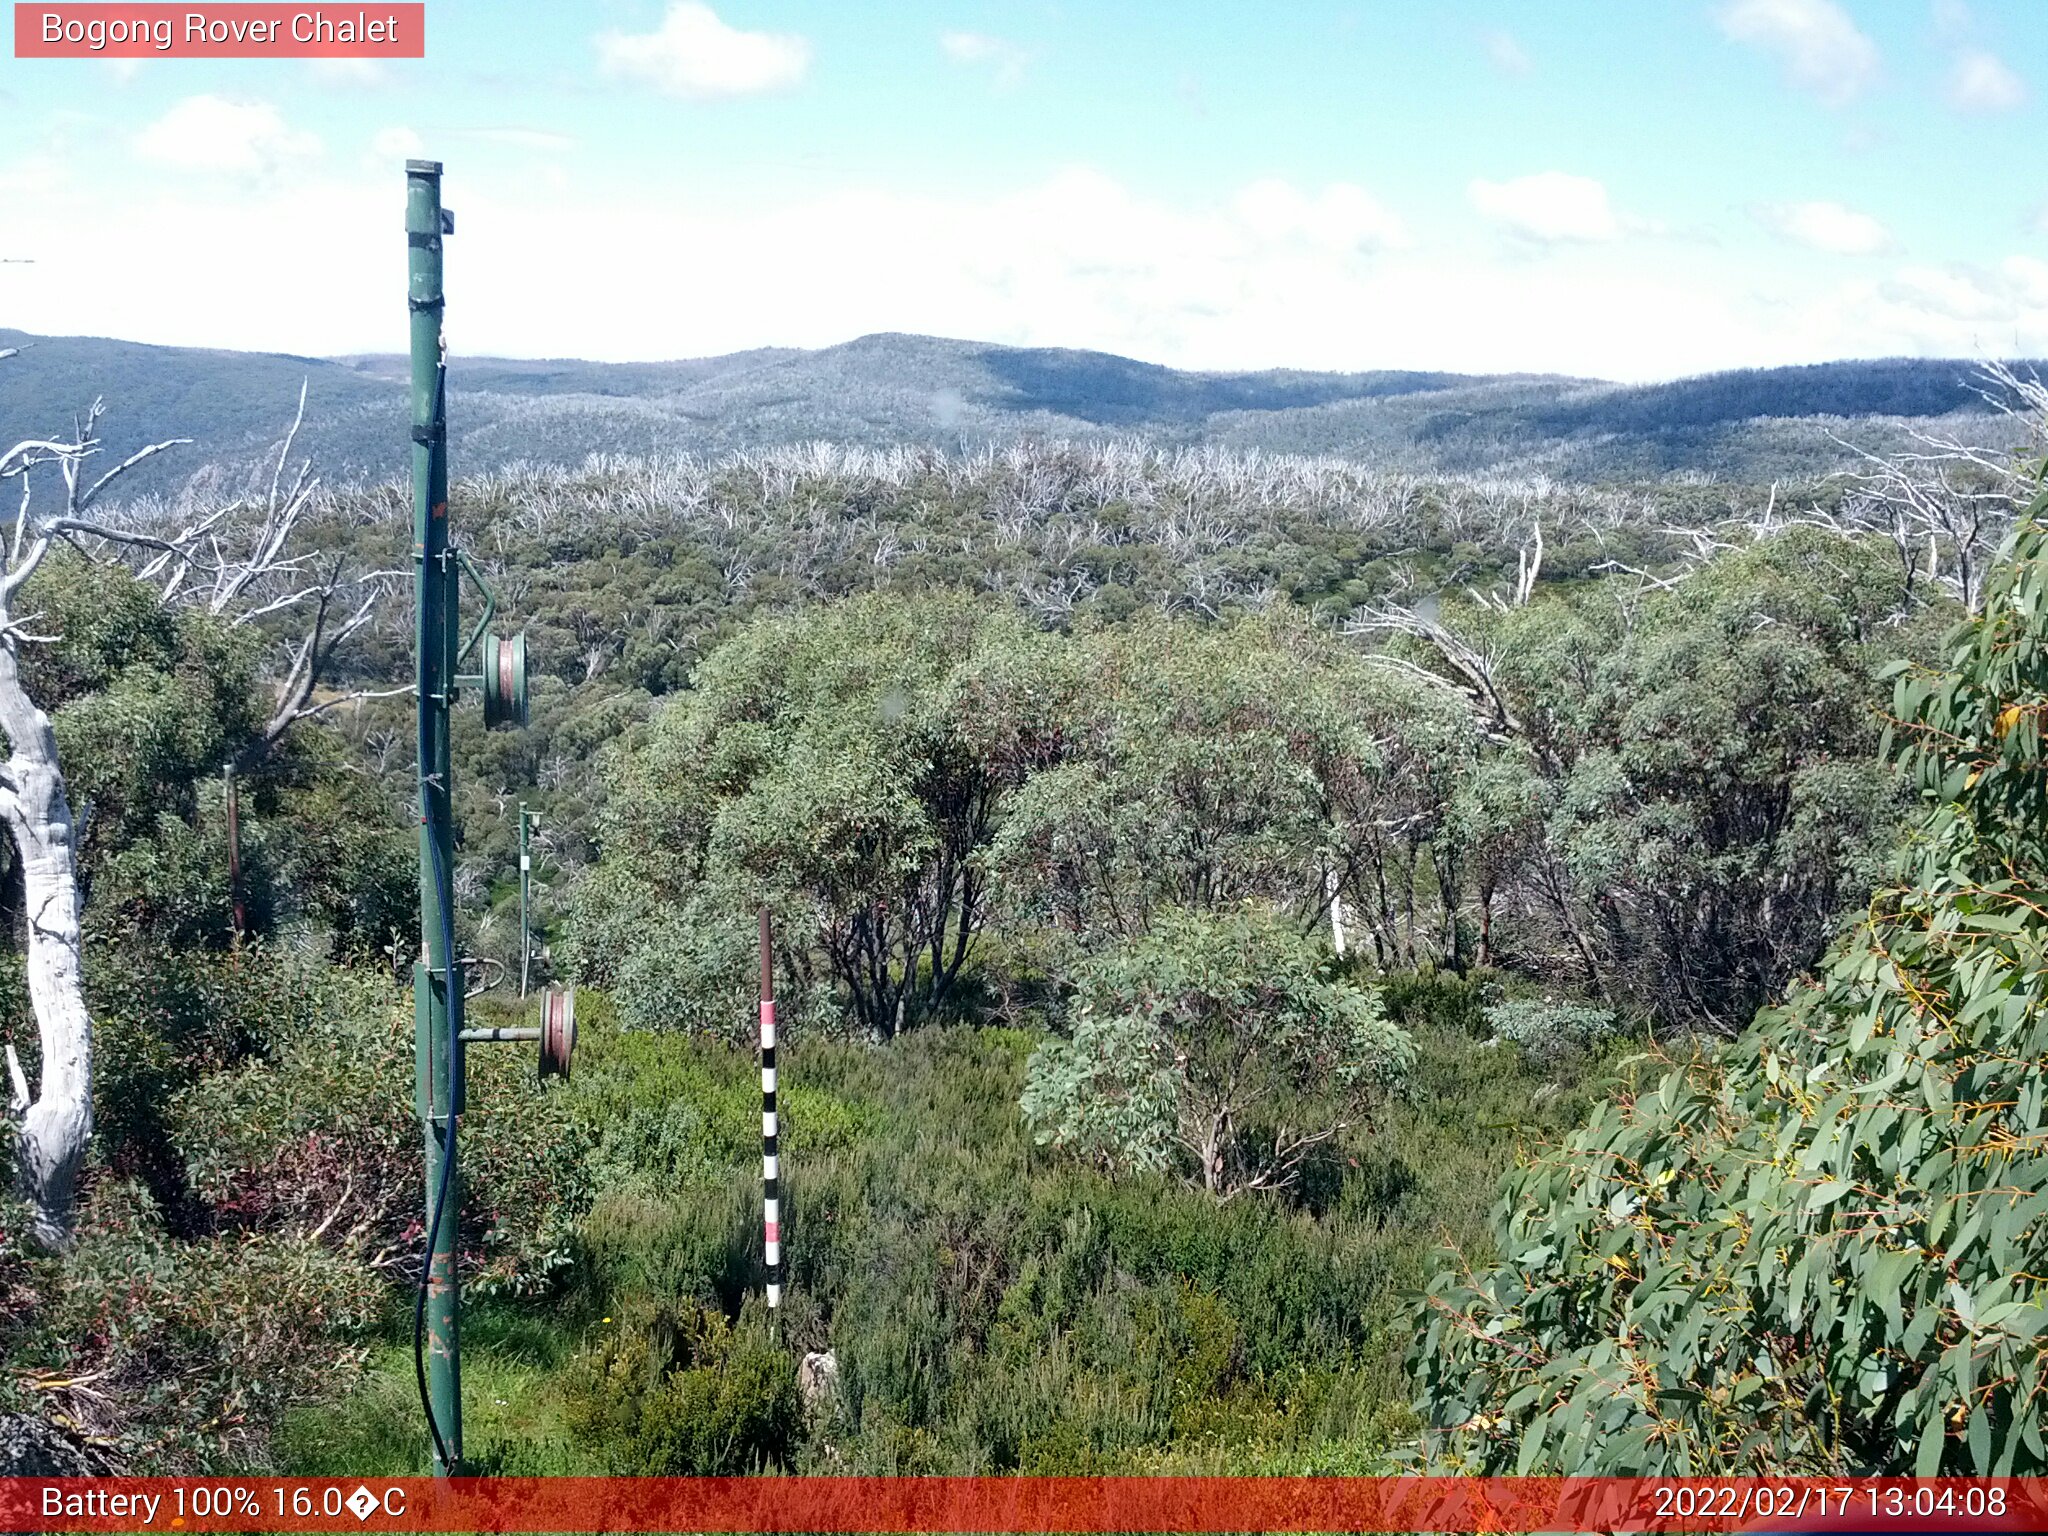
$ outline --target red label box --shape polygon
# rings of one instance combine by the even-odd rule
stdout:
[[[197,4],[34,4],[14,4],[14,51],[16,58],[299,58],[348,57],[393,59],[425,57],[425,3],[284,4],[264,3]]]
[[[349,1533],[353,1536],[433,1536],[437,1533],[703,1532],[760,1533],[1085,1533],[1401,1532],[1756,1533],[1979,1533],[2048,1531],[2048,1479],[1249,1477],[773,1477],[689,1478],[58,1479],[0,1478],[0,1531],[202,1536],[231,1532]]]

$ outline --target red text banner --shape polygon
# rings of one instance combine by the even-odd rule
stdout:
[[[1730,1532],[2048,1531],[2048,1479],[1116,1478],[768,1478],[153,1479],[0,1479],[0,1530],[20,1532],[577,1532],[1342,1532]]]
[[[394,59],[425,57],[425,3],[302,5],[262,3],[195,4],[14,4],[14,50],[16,58],[280,58],[360,57]]]

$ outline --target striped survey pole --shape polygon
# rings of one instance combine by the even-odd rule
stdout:
[[[776,1326],[781,1290],[781,1259],[776,1044],[769,908],[764,904],[759,911],[760,995],[760,1051],[763,1100],[763,1185],[766,1292],[772,1330]]]

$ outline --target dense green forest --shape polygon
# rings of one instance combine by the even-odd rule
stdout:
[[[2048,701],[2043,508],[2002,442],[1972,457],[1785,485],[1425,477],[1209,448],[802,449],[478,474],[454,488],[451,514],[538,660],[526,730],[457,729],[461,949],[516,966],[514,806],[539,809],[545,973],[578,982],[583,1041],[569,1082],[540,1085],[523,1053],[472,1051],[462,1219],[470,1457],[480,1471],[1380,1471],[1396,1469],[2039,1472],[2044,1237],[2041,718]],[[368,1473],[425,1468],[410,1341],[422,1222],[408,974],[417,924],[410,700],[380,695],[410,675],[402,493],[364,487],[316,494],[295,533],[319,568],[359,573],[363,620],[329,656],[317,712],[265,741],[304,615],[173,600],[150,551],[83,536],[55,547],[18,598],[21,685],[49,716],[78,815],[84,981],[96,1038],[95,1133],[69,1244],[38,1243],[23,1203],[0,1195],[0,1416],[51,1465]],[[779,933],[788,1290],[778,1338],[763,1315],[752,943],[761,903]],[[181,527],[240,483],[220,472],[105,514],[127,531]],[[27,986],[9,981],[0,1027],[32,1079],[40,1066]],[[240,764],[240,873],[230,893],[222,763]],[[19,950],[25,880],[14,852],[0,887]],[[471,1006],[484,1022],[530,1013],[502,984]]]

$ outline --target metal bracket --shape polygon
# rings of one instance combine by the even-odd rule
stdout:
[[[483,636],[497,610],[497,600],[494,592],[463,549],[457,548],[453,552],[463,569],[477,585],[485,600],[485,609],[467,640],[457,654],[456,663],[458,667],[468,658]]]
[[[496,983],[496,979],[488,973],[493,966],[501,973],[506,969],[504,962],[487,957],[462,957],[458,963],[466,976],[474,970],[484,972],[483,980],[472,980],[467,982],[464,994],[465,1000],[480,995]],[[468,1031],[460,1034],[457,1038],[468,1038]]]

